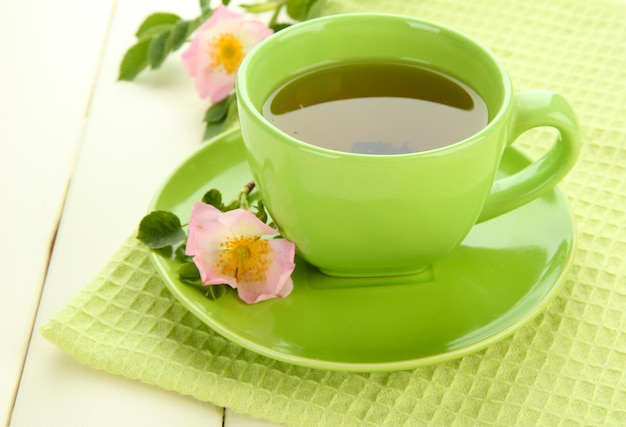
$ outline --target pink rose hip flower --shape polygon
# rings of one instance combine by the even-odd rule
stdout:
[[[243,58],[253,47],[273,33],[262,21],[248,18],[245,13],[234,11],[220,4],[215,10],[209,19],[200,26],[193,38],[189,47],[182,55],[183,64],[189,75],[195,79],[195,85],[200,97],[204,99],[209,98],[212,103],[218,102],[227,97],[234,87],[236,72]]]
[[[210,205],[199,202],[193,206],[190,219],[186,254],[191,256],[200,273],[203,285],[227,284],[238,290],[239,297],[247,303],[254,303],[272,298],[286,296],[294,289],[291,275],[294,269],[295,244],[283,238],[271,239],[278,231],[261,222],[252,212],[242,209],[223,212]]]

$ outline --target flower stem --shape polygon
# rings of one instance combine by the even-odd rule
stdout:
[[[251,181],[243,187],[243,188],[240,192],[238,198],[241,209],[250,210],[250,207],[248,199],[248,195],[255,187],[255,182]]]
[[[283,1],[278,4],[273,13],[268,24],[268,27],[272,28],[273,26],[277,24],[278,18],[281,10],[285,4],[285,1]]]

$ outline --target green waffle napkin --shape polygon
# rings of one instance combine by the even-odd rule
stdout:
[[[70,304],[41,328],[44,336],[76,358],[95,367],[150,383],[258,417],[293,425],[356,426],[447,425],[626,425],[626,2],[570,0],[476,1],[328,0],[325,12],[378,11],[413,15],[450,25],[481,39],[504,61],[518,90],[541,88],[559,91],[571,102],[581,121],[584,143],[579,163],[560,186],[569,199],[577,221],[578,241],[573,268],[561,293],[542,314],[512,336],[480,352],[452,361],[409,371],[374,373],[331,372],[294,366],[265,358],[225,340],[195,318],[171,296],[150,262],[147,250],[131,237],[98,276]],[[540,130],[519,142],[533,156],[542,151]]]

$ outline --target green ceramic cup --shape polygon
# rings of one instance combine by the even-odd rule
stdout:
[[[265,204],[284,236],[296,244],[298,254],[325,273],[336,276],[380,276],[418,273],[458,246],[476,223],[496,217],[531,201],[556,185],[575,164],[580,144],[579,128],[573,111],[562,96],[546,90],[514,93],[510,79],[498,58],[480,43],[465,35],[441,25],[404,16],[377,14],[348,14],[321,18],[296,24],[268,38],[247,54],[239,69],[236,87],[241,128],[251,170]],[[474,135],[454,144],[429,151],[395,155],[354,154],[321,148],[296,139],[270,124],[261,113],[264,102],[278,86],[307,70],[321,65],[354,60],[408,60],[439,70],[464,82],[477,91],[486,102],[489,112],[489,124]],[[559,136],[542,157],[520,172],[505,179],[496,179],[496,173],[504,150],[524,132],[535,127],[553,127]]]

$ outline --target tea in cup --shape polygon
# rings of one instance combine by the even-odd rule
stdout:
[[[296,24],[262,41],[245,57],[238,72],[236,88],[241,129],[252,173],[268,211],[284,236],[295,243],[300,257],[332,276],[380,276],[414,274],[428,267],[460,244],[475,224],[495,217],[532,201],[557,184],[572,168],[579,152],[580,134],[575,115],[566,100],[557,93],[541,90],[515,93],[509,77],[499,59],[482,44],[457,31],[438,24],[406,16],[379,14],[347,14],[320,18]],[[528,129],[545,126],[557,129],[558,138],[542,157],[511,177],[495,179],[504,150]]]

